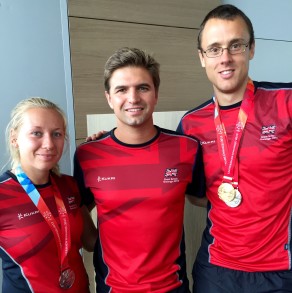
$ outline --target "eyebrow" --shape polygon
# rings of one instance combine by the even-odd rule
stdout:
[[[115,90],[127,87],[123,85],[119,85],[113,88]]]
[[[140,83],[136,85],[135,84],[135,88],[138,88],[144,86],[142,87],[147,87],[151,88],[151,85],[148,83]],[[123,85],[118,85],[112,89],[116,90],[121,89],[123,88],[127,88],[131,86]]]
[[[243,42],[241,41],[245,42],[245,39],[241,38],[235,38],[231,40],[230,40],[228,44],[228,46],[231,44],[238,42]],[[219,42],[215,42],[211,44],[206,48],[215,47],[220,47],[222,46]]]
[[[43,130],[43,127],[34,125],[32,127],[31,125],[30,131],[39,130]],[[52,131],[61,130],[61,131],[65,130],[61,127],[57,127],[57,128],[52,129]]]
[[[139,84],[135,87],[141,87],[141,86],[145,87],[149,87],[150,89],[151,85],[147,83],[142,83],[140,84]]]

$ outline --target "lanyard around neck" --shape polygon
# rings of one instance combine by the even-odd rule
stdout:
[[[238,186],[238,153],[240,141],[246,124],[247,119],[251,109],[253,108],[254,98],[254,85],[251,79],[249,79],[247,85],[238,115],[237,120],[235,127],[230,145],[229,145],[224,124],[221,119],[220,114],[220,108],[216,97],[213,97],[214,102],[215,106],[214,113],[214,121],[216,129],[217,136],[217,140],[219,155],[222,163],[224,167],[224,174],[222,182],[226,182],[232,184],[236,189]]]
[[[59,190],[52,176],[50,178],[52,185],[54,198],[56,203],[61,225],[61,230],[58,224],[45,202],[31,181],[23,171],[20,165],[15,170],[15,174],[18,181],[37,208],[49,226],[54,236],[56,244],[58,249],[58,253],[60,261],[60,267],[61,271],[69,267],[68,262],[68,253],[70,249],[71,245],[71,239],[69,217]]]

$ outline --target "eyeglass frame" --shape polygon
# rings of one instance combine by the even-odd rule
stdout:
[[[216,58],[222,56],[224,50],[227,49],[228,53],[232,55],[235,55],[243,53],[247,50],[245,49],[250,46],[250,44],[249,42],[245,43],[241,43],[240,42],[231,44],[227,47],[219,47],[221,46],[215,47],[221,50],[221,53],[219,55],[215,56],[208,56],[207,53],[208,52],[210,52],[211,48],[204,51],[201,47],[200,51],[204,53],[208,58]],[[234,45],[235,44],[239,44],[241,46],[242,50],[242,51],[234,53],[235,52],[230,51],[230,47]]]

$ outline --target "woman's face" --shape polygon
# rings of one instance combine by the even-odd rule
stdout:
[[[59,161],[62,155],[65,141],[65,129],[64,120],[61,114],[54,109],[36,108],[32,108],[25,112],[22,124],[17,131],[14,136],[16,147],[18,148],[20,157],[20,163],[22,168],[29,178],[36,184],[41,184],[46,183],[49,176],[49,172]],[[34,182],[35,181],[41,181],[45,180],[46,182]]]

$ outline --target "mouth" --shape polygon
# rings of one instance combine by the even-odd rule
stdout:
[[[227,80],[231,79],[234,75],[235,70],[233,69],[226,69],[218,72],[220,76],[222,79],[223,80]]]
[[[225,70],[218,72],[222,75],[229,75],[235,71],[235,70],[230,69],[229,70]]]
[[[145,109],[142,107],[138,107],[140,108],[133,108],[125,109],[126,112],[136,113],[137,112],[143,111]]]
[[[38,154],[38,156],[44,160],[48,161],[51,160],[52,160],[57,156],[53,154]]]

